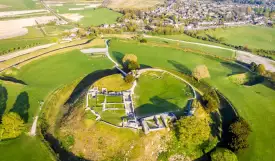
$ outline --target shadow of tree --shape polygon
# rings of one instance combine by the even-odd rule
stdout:
[[[9,82],[18,83],[23,85],[27,85],[24,81],[14,78],[15,77],[6,76],[2,77],[4,76],[0,76],[0,80],[9,81]]]
[[[1,124],[2,116],[4,113],[5,112],[8,98],[8,94],[7,90],[4,86],[0,85],[0,122]]]
[[[249,72],[238,65],[233,63],[227,62],[220,62],[220,64],[224,67],[225,67],[230,70],[231,70],[231,74],[226,75],[228,76],[233,75],[235,74],[238,74],[246,72]]]
[[[29,115],[28,112],[29,107],[30,109],[29,98],[28,93],[24,91],[25,92],[21,92],[17,97],[16,101],[13,106],[13,107],[10,111],[10,112],[14,112],[21,116],[21,118],[24,120],[25,124],[28,120]]]
[[[112,54],[114,57],[116,61],[117,62],[121,65],[123,66],[123,64],[122,60],[125,54],[121,53],[122,52],[113,51]]]
[[[172,60],[168,60],[168,63],[172,64],[178,71],[182,73],[187,75],[191,75],[192,73],[192,72],[189,68],[182,64],[176,61]]]
[[[151,100],[152,104],[144,104],[136,108],[135,111],[136,115],[140,117],[144,117],[148,116],[165,112],[180,112],[184,110],[186,108],[181,108],[175,104],[171,103],[164,99],[157,96],[153,96],[155,97],[150,98],[150,102]]]

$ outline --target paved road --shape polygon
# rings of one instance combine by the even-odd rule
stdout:
[[[151,38],[155,38],[163,40],[178,42],[190,44],[192,44],[209,47],[211,48],[215,48],[220,49],[231,51],[236,53],[236,60],[246,63],[251,64],[249,63],[254,62],[257,64],[264,64],[267,70],[274,72],[275,72],[275,61],[270,59],[266,58],[253,54],[252,53],[239,50],[233,49],[228,48],[214,45],[209,44],[205,44],[201,43],[193,42],[186,41],[173,39],[160,37],[156,36],[144,35],[144,37]],[[248,69],[247,67],[244,68]],[[242,67],[244,67],[243,65]]]

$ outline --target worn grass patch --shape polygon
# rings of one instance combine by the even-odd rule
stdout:
[[[103,88],[107,88],[108,91],[124,91],[130,89],[132,85],[131,83],[126,83],[124,80],[122,75],[120,74],[115,74],[113,75],[104,77],[101,79],[97,81],[93,84],[93,87],[98,87],[100,91]]]

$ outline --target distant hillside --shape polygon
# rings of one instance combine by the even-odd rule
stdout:
[[[144,9],[154,7],[156,5],[165,3],[164,2],[164,0],[104,0],[103,4],[106,8],[107,7],[115,9]]]

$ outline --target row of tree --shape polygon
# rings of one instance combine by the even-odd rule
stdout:
[[[34,42],[34,43],[23,46],[13,47],[12,48],[0,51],[0,55],[2,55],[6,54],[20,50],[29,48],[37,46],[41,44],[40,42]]]

